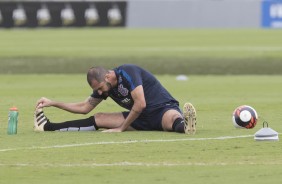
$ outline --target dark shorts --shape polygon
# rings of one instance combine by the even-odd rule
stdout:
[[[148,110],[147,109],[145,113],[143,112],[130,126],[137,130],[150,131],[154,130],[163,131],[162,124],[162,118],[165,112],[169,110],[175,110],[182,114],[181,110],[179,108],[178,104],[174,103],[168,103],[161,105],[153,109]],[[126,118],[128,116],[129,112],[128,111],[126,112],[122,112],[124,117]]]

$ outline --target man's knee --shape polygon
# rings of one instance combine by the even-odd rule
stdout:
[[[94,116],[96,120],[99,119],[103,118],[104,114],[102,113],[95,113]]]
[[[162,121],[162,123],[163,129],[167,131],[171,131],[172,130],[172,126],[176,119],[181,118],[183,119],[182,115],[176,110],[168,110],[168,112],[167,110],[163,116]]]

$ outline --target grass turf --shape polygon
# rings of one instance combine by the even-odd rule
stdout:
[[[143,30],[121,29],[13,29],[9,30],[0,30],[0,88],[0,183],[117,183],[249,183],[278,183],[282,180],[280,167],[282,163],[281,142],[254,142],[252,135],[261,128],[264,120],[268,121],[270,127],[281,133],[282,128],[280,122],[282,118],[280,111],[281,107],[282,54],[281,30]],[[85,79],[85,72],[91,65],[101,65],[111,68],[123,63],[133,63],[143,66],[158,75],[159,79],[180,102],[182,107],[185,101],[191,101],[198,110],[198,130],[195,136],[164,132],[130,132],[107,134],[99,132],[52,132],[36,133],[32,131],[34,105],[37,99],[44,96],[57,100],[72,102],[84,100],[91,92]],[[257,110],[260,118],[258,125],[253,130],[239,130],[234,128],[231,122],[231,115],[235,107],[244,104],[251,105]],[[7,135],[8,109],[14,105],[20,109],[18,135]],[[68,113],[54,108],[48,108],[44,111],[51,120],[57,122],[85,117]],[[100,105],[95,112],[108,111],[106,112],[121,111],[119,107],[109,100]],[[175,81],[176,76],[171,74],[188,74],[189,81]],[[231,136],[235,136],[247,135],[248,136],[234,139],[209,139]],[[218,74],[237,74],[222,76]],[[201,74],[217,74],[216,76]]]
[[[227,29],[223,30],[212,29],[208,30],[140,29],[17,29],[5,30],[0,30],[0,63],[1,61],[0,73],[84,73],[91,65],[100,65],[111,68],[124,63],[134,63],[149,69],[156,74],[269,74],[282,74],[282,41],[281,43],[282,32],[279,30],[240,29],[234,30]]]
[[[75,183],[79,182],[84,183],[138,183],[173,183],[222,183],[228,181],[228,183],[277,183],[282,180],[280,167],[282,163],[281,148],[281,142],[254,142],[252,135],[262,127],[263,120],[267,120],[270,127],[279,132],[282,131],[281,121],[282,117],[280,112],[282,99],[281,90],[282,76],[276,76],[193,76],[189,76],[189,81],[176,81],[174,75],[159,75],[159,79],[163,84],[183,105],[185,101],[191,101],[198,110],[198,130],[195,136],[165,132],[130,132],[118,133],[84,132],[54,132],[34,133],[32,129],[34,104],[39,97],[44,96],[57,100],[67,101],[71,102],[84,100],[91,92],[83,75],[49,75],[1,75],[0,80],[1,85],[0,128],[0,171],[1,183]],[[258,124],[254,129],[248,130],[234,129],[230,118],[234,108],[243,104],[252,105],[258,112],[260,119]],[[20,113],[18,131],[18,135],[6,135],[8,107],[17,105]],[[50,119],[56,122],[77,118],[86,117],[82,115],[75,115],[53,108],[46,108],[45,112]],[[94,112],[107,111],[118,111],[122,109],[110,101],[106,101]],[[231,136],[240,136],[249,135],[248,137],[232,139],[204,139]]]

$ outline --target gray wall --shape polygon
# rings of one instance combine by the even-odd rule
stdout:
[[[149,0],[128,0],[127,17],[127,27],[134,28],[256,28],[260,27],[261,11],[261,0]]]

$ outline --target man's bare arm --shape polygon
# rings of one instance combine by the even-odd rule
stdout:
[[[86,114],[88,113],[96,107],[102,100],[103,99],[100,99],[94,98],[90,96],[85,101],[81,102],[72,103],[68,103],[56,101],[51,100],[44,97],[38,100],[36,108],[37,107],[48,107],[52,106],[72,113],[82,114]]]

